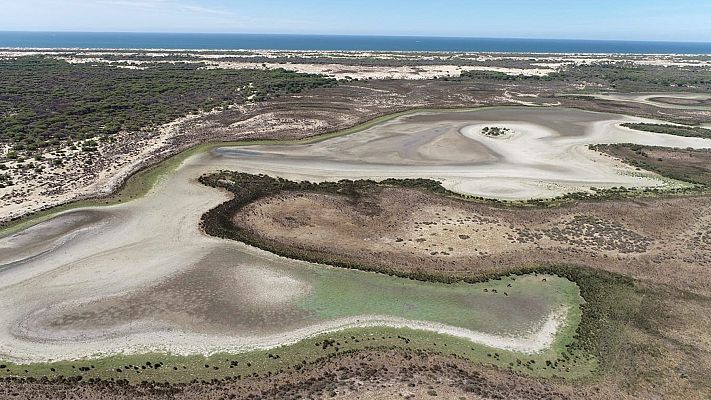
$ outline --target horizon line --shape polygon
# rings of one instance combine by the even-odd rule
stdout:
[[[497,40],[564,41],[609,42],[644,43],[706,44],[711,44],[711,41],[656,40],[646,39],[598,39],[531,37],[511,37],[503,36],[499,37],[479,36],[459,36],[437,35],[412,35],[400,34],[396,35],[386,34],[366,34],[318,33],[265,33],[243,32],[185,32],[163,31],[92,31],[58,30],[4,30],[0,29],[0,34],[5,33],[52,33],[61,34],[65,33],[76,34],[154,34],[159,35],[163,34],[168,35],[242,35],[265,36],[318,36],[341,37],[371,37],[394,38],[421,38],[444,39],[464,39]]]

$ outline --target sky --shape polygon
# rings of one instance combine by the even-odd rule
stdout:
[[[428,0],[187,0],[0,0],[0,30],[7,31],[166,32],[241,33],[332,34],[432,36],[639,40],[711,42],[711,0]]]

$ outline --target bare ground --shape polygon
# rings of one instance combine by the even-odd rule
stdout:
[[[711,185],[711,150],[693,149],[675,149],[651,146],[642,146],[627,144],[614,144],[610,145],[594,146],[597,150],[616,158],[626,163],[640,168],[654,171],[662,175],[676,179],[703,185]]]
[[[704,99],[684,98],[674,97],[671,96],[667,97],[653,97],[649,99],[652,101],[674,105],[691,106],[711,106],[711,99]]]

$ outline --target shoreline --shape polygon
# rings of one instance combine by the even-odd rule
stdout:
[[[156,223],[140,218],[134,223],[121,212],[127,208],[133,207],[139,210],[147,211],[153,220],[164,221],[164,217],[153,211],[160,209],[166,204],[176,203],[175,197],[168,193],[161,194],[161,190],[149,191],[149,196],[136,200],[144,203],[153,200],[153,204],[137,204],[120,206],[113,209],[116,214],[122,216],[119,220],[127,224],[126,228],[118,227],[115,234],[117,242],[98,237],[102,235],[90,235],[92,241],[77,243],[64,247],[60,252],[59,256],[72,253],[75,248],[81,252],[64,261],[69,268],[56,268],[57,260],[49,258],[16,271],[20,278],[27,279],[29,274],[37,278],[39,286],[47,289],[45,297],[50,298],[54,296],[71,299],[75,295],[86,296],[91,293],[106,297],[115,292],[119,294],[130,293],[136,288],[151,287],[148,285],[164,282],[166,276],[174,276],[181,271],[189,271],[206,256],[212,253],[212,247],[221,245],[221,241],[210,237],[206,237],[197,230],[190,227],[180,230],[181,235],[172,235],[169,229],[161,229],[166,237],[152,238],[161,244],[166,243],[165,238],[169,237],[177,243],[167,243],[168,247],[164,251],[178,258],[170,261],[159,255],[155,255],[155,265],[152,260],[146,261],[144,251],[150,251],[155,254],[151,249],[154,245],[138,239],[137,244],[147,247],[143,250],[133,247],[137,238],[127,238],[122,232],[128,231],[137,232],[134,228],[147,229],[155,229]],[[205,170],[216,167],[201,162],[205,157],[194,153],[193,163],[186,163],[184,168],[178,169],[173,181],[160,181],[161,188],[172,188],[195,204],[186,205],[187,217],[177,218],[170,224],[183,228],[181,222],[185,218],[192,220],[194,215],[200,215],[206,210],[224,200],[225,194],[210,190],[200,191],[203,196],[196,196],[192,189],[203,189],[193,179]],[[393,326],[407,328],[422,328],[456,336],[474,338],[478,341],[491,344],[500,343],[513,349],[536,350],[535,346],[522,346],[520,342],[501,342],[501,338],[480,335],[476,332],[466,330],[459,330],[437,323],[430,325],[416,321],[386,318],[386,322],[379,317],[374,319],[373,326]],[[334,329],[338,331],[344,328],[359,328],[361,317],[348,318],[332,326],[320,327],[315,331],[307,329],[299,340],[316,334],[327,333]],[[16,310],[18,317],[28,310],[43,309],[46,299],[32,299],[26,304],[8,304],[8,310]],[[550,338],[550,329],[559,327],[555,321],[548,324],[548,329],[542,336],[530,343],[546,344]],[[181,329],[167,332],[178,337],[185,337],[187,343],[203,342],[188,334],[181,333]],[[110,250],[115,248],[120,249],[130,249],[131,256],[127,258],[114,256]],[[29,347],[38,339],[31,339],[21,346],[13,346],[11,341],[4,345],[8,348],[41,348],[42,346]],[[9,293],[22,288],[13,284],[13,276],[8,276]],[[93,354],[105,347],[103,342],[97,341],[99,347],[95,347],[89,352]],[[99,251],[102,247],[97,249],[91,244],[109,247],[109,252]],[[570,340],[572,333],[562,329],[565,340]],[[152,351],[156,348],[143,346],[138,352]],[[184,249],[188,254],[173,254],[172,250]],[[193,246],[187,246],[178,239],[184,236],[184,240],[189,240]],[[143,336],[144,343],[156,343],[149,337]],[[187,256],[197,251],[199,253],[194,261]],[[106,260],[106,265],[94,258],[92,254],[97,254],[102,260]],[[97,265],[101,265],[102,276],[96,276]],[[139,268],[125,268],[126,265],[133,265],[138,261]],[[79,339],[79,349],[87,349],[86,345]],[[173,343],[169,336],[159,343]],[[230,265],[234,265],[235,257],[228,257]],[[224,250],[220,247],[215,254],[223,254]],[[272,258],[286,262],[276,255],[270,256]],[[280,346],[283,341],[271,343],[275,346]],[[224,244],[231,248],[236,247],[231,243]],[[17,330],[10,330],[7,334],[17,333]],[[198,247],[201,249],[186,249],[186,247]],[[253,250],[259,254],[263,254],[261,250]],[[173,186],[180,181],[181,187]],[[243,262],[252,263],[248,258]],[[571,324],[570,329],[574,329],[575,325]],[[126,343],[120,339],[117,339],[122,344]],[[171,352],[180,350],[166,349]],[[51,337],[48,346],[52,346]],[[217,260],[214,265],[221,265]],[[237,249],[244,247],[238,244]],[[113,279],[116,284],[110,284]],[[217,347],[214,352],[220,352]],[[179,211],[186,211],[179,207]],[[79,286],[75,282],[82,282]],[[294,263],[301,264],[300,260]],[[204,209],[205,205],[211,206]],[[174,211],[171,215],[177,215]],[[537,314],[534,320],[538,320]],[[156,268],[145,268],[151,266]],[[343,325],[344,321],[349,323]]]
[[[52,352],[43,351],[39,354],[29,354],[8,356],[7,350],[0,349],[5,355],[1,360],[21,364],[45,363],[63,361],[99,359],[120,355],[124,356],[162,353],[186,357],[198,355],[208,357],[222,353],[238,355],[251,352],[269,350],[294,345],[305,340],[320,336],[367,328],[405,329],[419,331],[435,335],[443,335],[484,347],[528,355],[535,355],[551,349],[564,327],[570,326],[568,306],[551,312],[543,322],[539,330],[530,332],[525,336],[501,335],[485,333],[434,322],[406,319],[397,317],[377,315],[364,315],[330,320],[282,333],[256,336],[238,337],[181,332],[171,329],[159,330],[151,329],[151,324],[147,322],[134,324],[140,326],[145,325],[154,339],[154,344],[131,344],[133,336],[144,335],[139,333],[98,342],[72,342],[52,341],[47,344],[58,346],[74,348],[74,352],[70,349],[56,350]]]

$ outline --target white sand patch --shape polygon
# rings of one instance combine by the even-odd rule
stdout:
[[[48,205],[56,205],[91,196],[108,195],[117,188],[131,175],[151,160],[161,157],[174,146],[171,142],[179,133],[180,126],[188,122],[217,111],[213,110],[185,116],[163,125],[152,131],[140,132],[120,132],[113,136],[114,142],[108,143],[99,141],[98,152],[106,157],[107,167],[97,171],[92,175],[83,172],[85,158],[67,159],[62,167],[57,168],[48,163],[55,157],[50,154],[42,154],[44,162],[34,161],[35,164],[43,166],[52,176],[41,179],[14,178],[14,185],[0,190],[0,196],[9,192],[24,193],[20,202],[13,196],[0,200],[0,220],[6,221],[19,216],[43,209]],[[56,184],[61,182],[62,190],[55,193],[47,187]],[[119,146],[113,151],[104,151],[111,146]],[[70,151],[66,151],[77,155],[81,150]],[[132,146],[121,146],[122,143],[132,143]],[[132,140],[126,140],[126,136],[131,136]]]

